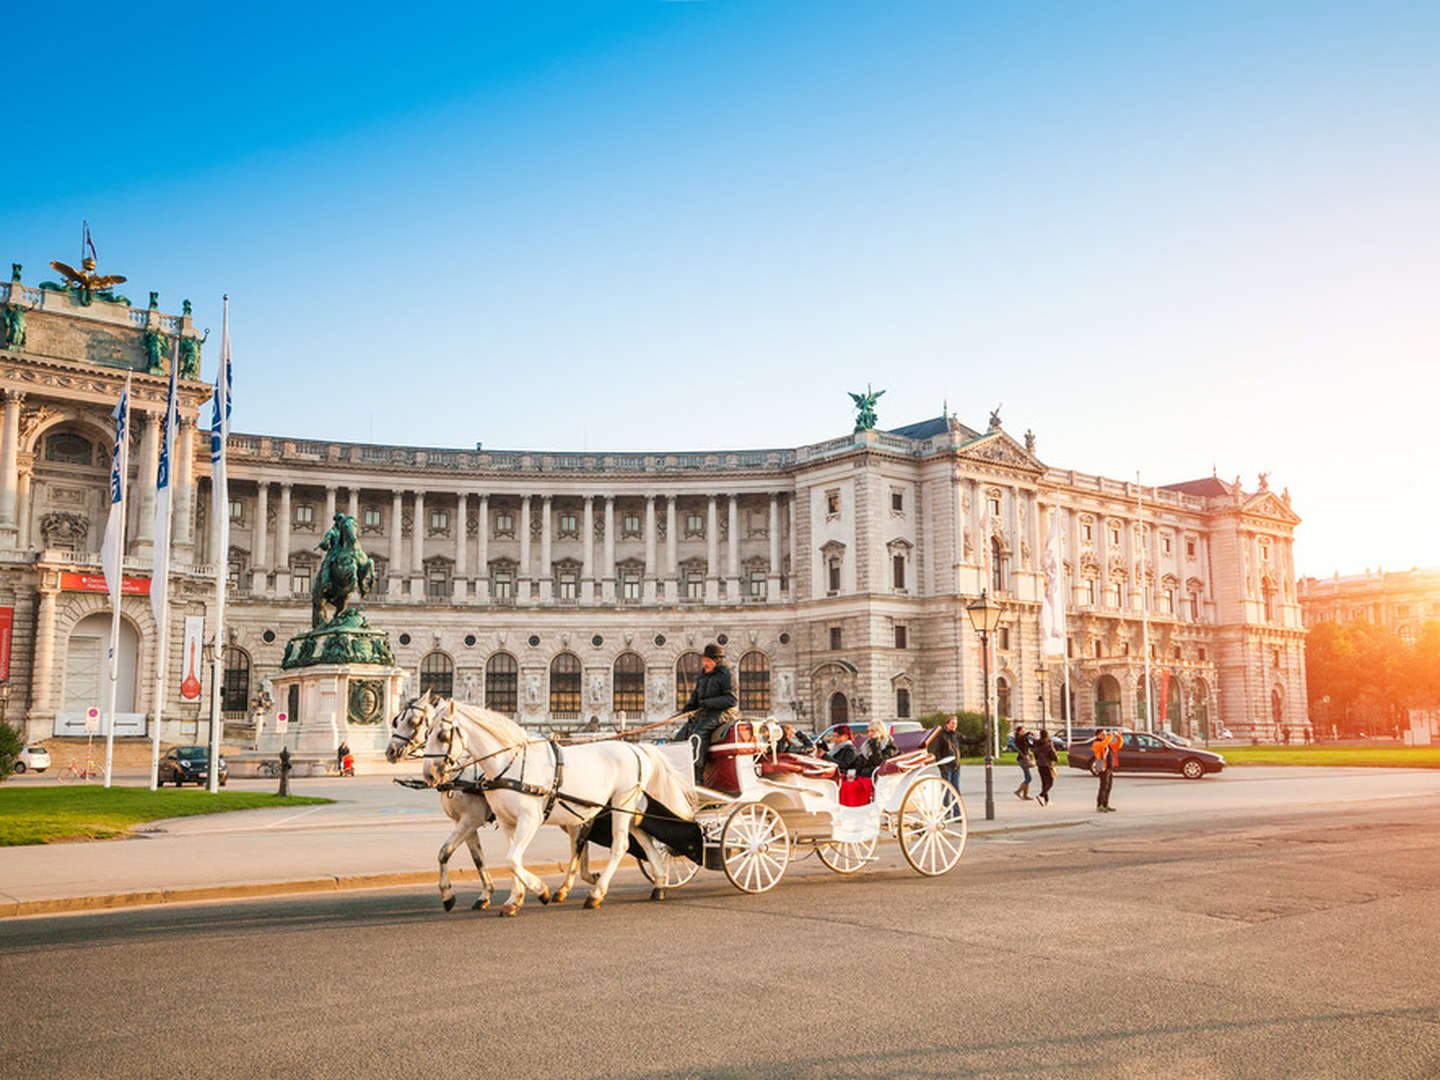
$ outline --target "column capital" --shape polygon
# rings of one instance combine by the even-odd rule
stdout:
[[[22,404],[28,395],[27,391],[12,389],[3,390],[5,403],[8,405],[13,404],[18,406]]]

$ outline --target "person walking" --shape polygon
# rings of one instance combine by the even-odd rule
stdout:
[[[1096,808],[1098,812],[1113,812],[1114,808],[1108,805],[1115,771],[1118,767],[1118,750],[1123,740],[1118,732],[1111,732],[1101,728],[1096,731],[1092,746],[1092,770],[1097,775],[1099,782]]]
[[[943,762],[939,766],[940,776],[958,793],[960,789],[960,758],[967,748],[978,744],[965,741],[958,733],[958,716],[948,716],[942,727],[933,728],[924,745],[926,750],[938,761]],[[946,796],[947,804],[953,800],[948,790]]]
[[[1031,770],[1035,763],[1034,749],[1035,745],[1034,736],[1022,725],[1017,725],[1013,737],[1017,752],[1017,762],[1022,771],[1023,780],[1020,786],[1015,792],[1016,796],[1024,800],[1030,800],[1029,790],[1032,780]]]
[[[1050,803],[1050,793],[1055,781],[1058,756],[1049,732],[1042,729],[1035,744],[1034,753],[1036,765],[1041,781],[1041,790],[1036,800],[1039,805],[1047,807]]]
[[[677,732],[676,739],[687,740],[693,735],[699,738],[694,764],[695,783],[702,783],[704,768],[715,732],[722,724],[739,718],[732,674],[725,662],[724,652],[718,644],[710,643],[705,646],[701,660],[702,671],[682,712],[694,713]]]

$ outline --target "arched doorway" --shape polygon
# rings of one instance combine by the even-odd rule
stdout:
[[[996,705],[996,716],[1002,720],[1008,720],[1012,714],[1011,689],[1008,680],[1003,676],[997,678],[995,683]]]
[[[1208,740],[1210,736],[1210,727],[1208,717],[1208,687],[1203,679],[1197,679],[1194,684],[1192,695],[1193,702],[1192,713],[1196,731],[1202,740]]]
[[[828,704],[829,720],[830,725],[849,724],[849,705],[847,697],[842,693],[837,691],[830,696]]]
[[[1172,677],[1169,682],[1165,721],[1170,731],[1176,734],[1186,734],[1183,729],[1184,725],[1183,692],[1180,681]]]
[[[1096,681],[1094,702],[1096,726],[1118,726],[1121,721],[1121,688],[1117,679],[1112,675],[1103,675]]]
[[[97,612],[77,621],[68,638],[64,670],[65,678],[62,710],[57,714],[55,731],[57,735],[85,734],[85,712],[92,707],[100,709],[103,716],[108,706],[110,685],[108,659],[112,615],[107,612]],[[136,691],[138,648],[138,634],[128,620],[122,617],[119,625],[116,706],[117,720],[115,730],[116,735],[143,735],[145,730],[144,716],[136,714]]]

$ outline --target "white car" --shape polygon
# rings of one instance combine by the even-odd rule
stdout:
[[[27,746],[21,752],[14,766],[14,770],[17,774],[32,770],[36,772],[44,772],[52,763],[47,749],[42,746]]]

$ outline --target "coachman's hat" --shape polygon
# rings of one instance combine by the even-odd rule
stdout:
[[[718,662],[720,660],[724,659],[724,653],[722,648],[718,644],[710,643],[704,647],[703,654],[704,657]]]

